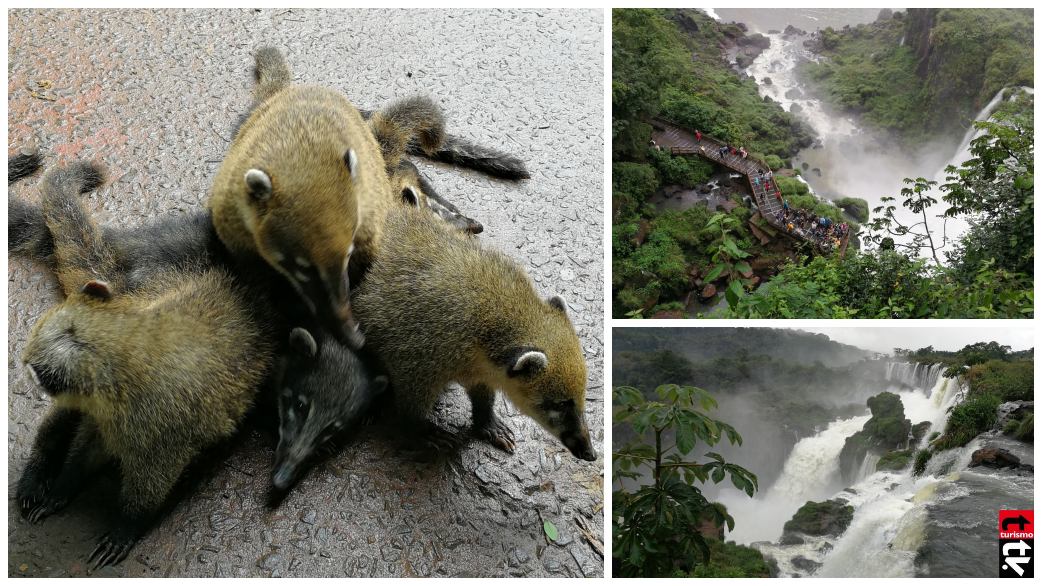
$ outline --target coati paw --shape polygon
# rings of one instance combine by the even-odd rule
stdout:
[[[439,452],[449,452],[457,450],[459,445],[459,437],[455,434],[431,424],[430,429],[425,438],[427,446],[432,449]]]
[[[107,565],[116,565],[125,559],[137,541],[137,537],[133,532],[120,528],[103,535],[97,547],[88,559],[88,563],[94,562],[90,569],[94,571]]]
[[[484,426],[476,429],[477,436],[484,439],[494,446],[510,454],[514,454],[515,450],[514,435],[513,431],[504,423],[500,419],[496,418],[491,421]]]
[[[46,498],[40,503],[35,505],[25,516],[28,521],[33,524],[37,523],[50,516],[64,507],[67,501],[60,501],[50,498]],[[23,504],[23,512],[29,508]]]

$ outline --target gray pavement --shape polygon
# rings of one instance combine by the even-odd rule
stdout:
[[[559,294],[567,300],[587,358],[589,377],[586,412],[594,444],[600,452],[604,437],[603,332],[603,11],[275,10],[9,10],[9,154],[29,145],[45,150],[45,169],[83,158],[104,163],[112,179],[86,200],[99,224],[129,226],[200,207],[229,142],[232,123],[250,102],[252,50],[268,43],[284,50],[297,83],[321,84],[341,91],[360,108],[376,109],[395,98],[426,92],[444,107],[451,132],[517,155],[526,161],[533,177],[518,184],[491,179],[476,172],[414,160],[438,191],[486,227],[480,238],[524,264],[543,297]],[[603,541],[603,457],[593,464],[577,460],[537,424],[501,399],[497,409],[509,419],[519,441],[513,457],[474,439],[456,453],[426,464],[409,454],[392,416],[364,429],[335,456],[316,466],[279,505],[268,505],[268,477],[275,439],[256,431],[237,444],[182,497],[121,564],[98,571],[101,576],[603,576],[603,563],[575,527],[573,519],[585,516]],[[32,324],[61,298],[54,275],[37,263],[9,256],[9,433],[8,494],[9,576],[84,576],[85,561],[103,530],[119,486],[103,478],[61,512],[33,526],[21,519],[13,492],[49,399],[33,386],[19,359]],[[439,402],[437,419],[465,434],[470,422],[468,398],[458,389]],[[11,195],[38,202],[38,175],[11,187]],[[562,530],[557,543],[547,544],[540,517]]]

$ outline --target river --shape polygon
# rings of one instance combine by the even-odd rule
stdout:
[[[770,38],[772,44],[745,71],[760,84],[760,94],[769,96],[809,125],[821,144],[803,150],[793,160],[793,166],[802,169],[806,180],[819,198],[834,200],[851,196],[868,201],[870,209],[882,205],[880,198],[885,196],[897,198],[895,216],[906,226],[923,221],[922,214],[912,214],[900,205],[903,179],[921,177],[945,183],[943,169],[949,164],[959,164],[969,158],[968,153],[959,152],[960,143],[955,141],[937,142],[910,154],[895,147],[893,142],[862,127],[856,116],[837,113],[825,109],[820,100],[809,98],[807,85],[795,78],[795,67],[800,63],[820,58],[802,46],[811,35],[784,35],[780,33],[790,24],[809,33],[831,26],[836,29],[875,22],[880,8],[862,9],[744,9],[718,8],[707,11],[722,22],[743,22],[749,29],[749,34],[760,33]],[[941,202],[927,211],[930,228],[938,245],[943,232],[951,239],[966,232],[966,220],[937,218],[947,206]],[[770,77],[771,85],[764,84],[764,78]],[[962,142],[968,142],[971,128]],[[940,201],[940,193],[933,193],[934,197]],[[929,250],[920,253],[929,257]]]
[[[997,577],[999,556],[997,531],[999,510],[1033,509],[1033,472],[968,468],[972,452],[986,445],[1011,451],[1025,464],[1033,464],[1033,445],[988,432],[965,446],[936,454],[928,463],[924,475],[915,479],[909,471],[874,471],[876,456],[867,456],[850,484],[842,482],[838,458],[846,439],[862,428],[869,415],[837,420],[816,435],[801,439],[785,459],[784,469],[772,484],[761,478],[761,491],[752,500],[737,491],[722,491],[716,500],[725,504],[737,523],[727,539],[755,547],[777,562],[780,577]],[[903,404],[906,417],[914,423],[930,421],[928,433],[944,430],[950,408],[961,400],[964,391],[958,381],[942,377],[939,365],[927,368],[891,363],[886,372]],[[819,502],[832,498],[842,499],[855,508],[853,520],[842,536],[799,536],[803,543],[780,544],[783,524],[808,500]]]

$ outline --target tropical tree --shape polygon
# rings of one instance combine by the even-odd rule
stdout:
[[[615,415],[615,425],[629,420],[638,438],[612,451],[613,488],[612,552],[620,577],[655,577],[672,575],[676,560],[685,560],[689,568],[710,565],[710,548],[699,529],[704,519],[710,519],[718,527],[725,525],[733,531],[734,520],[723,508],[711,504],[694,485],[696,480],[703,484],[710,478],[718,484],[728,473],[734,486],[752,496],[758,488],[756,475],[737,465],[728,463],[718,453],[705,453],[708,462],[685,461],[700,440],[710,447],[725,437],[733,444],[742,444],[742,438],[732,426],[710,418],[692,407],[697,403],[705,411],[718,406],[716,400],[699,388],[665,383],[654,391],[664,402],[646,401],[642,393],[634,387],[613,388],[613,402],[621,407]],[[646,431],[654,436],[654,446],[642,442]],[[668,431],[676,439],[672,445],[664,446]]]

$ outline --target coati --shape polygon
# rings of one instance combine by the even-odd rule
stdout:
[[[380,146],[354,107],[338,92],[315,86],[288,86],[289,69],[276,49],[268,47],[258,50],[256,58],[259,83],[255,92],[255,107],[240,128],[214,179],[209,202],[218,236],[234,255],[249,258],[259,255],[288,279],[313,314],[330,325],[356,350],[365,342],[350,312],[348,264],[359,277],[377,253],[387,211],[394,201],[385,167],[398,167],[383,158]],[[385,135],[397,126],[402,144],[415,134],[424,148],[434,149],[441,143],[435,126],[400,127],[398,118],[382,118]]]
[[[208,446],[233,435],[276,363],[275,350],[264,308],[227,270],[201,266],[158,272],[134,290],[127,290],[114,255],[78,200],[76,192],[99,185],[104,172],[99,167],[81,163],[49,172],[43,179],[43,205],[47,225],[53,237],[57,274],[68,299],[46,313],[33,328],[22,358],[41,388],[53,397],[53,404],[35,439],[29,463],[17,485],[17,499],[29,521],[36,522],[63,508],[97,469],[111,460],[121,468],[120,513],[89,559],[96,567],[121,561],[145,531],[185,467]]]
[[[454,205],[437,194],[430,182],[420,175],[416,166],[404,158],[390,176],[392,187],[400,196],[405,203],[414,207],[426,207],[432,213],[453,227],[477,235],[483,231],[483,225],[479,222],[462,214]]]
[[[287,490],[302,472],[304,464],[316,453],[353,427],[386,388],[388,380],[386,376],[373,376],[371,368],[357,354],[328,336],[318,336],[318,340],[305,328],[296,328],[291,332],[284,380],[291,382],[280,387],[278,400],[280,420],[279,441],[271,474],[272,485],[278,490]]]
[[[309,430],[325,418],[347,430],[386,386],[386,377],[377,377],[346,347],[314,327],[322,351],[303,356],[290,340],[312,335],[297,327],[290,336],[286,323],[303,323],[272,298],[284,280],[264,263],[245,271],[229,257],[217,237],[208,214],[201,212],[136,228],[98,230],[76,195],[76,186],[88,191],[102,182],[101,167],[80,164],[46,176],[44,208],[9,197],[9,239],[12,250],[29,254],[54,267],[64,285],[72,286],[73,275],[106,276],[112,285],[94,281],[75,298],[76,288],[62,307],[65,318],[79,321],[75,342],[90,345],[98,338],[108,366],[128,380],[147,381],[157,367],[173,382],[210,378],[225,386],[229,377],[238,378],[235,384],[250,385],[251,377],[239,378],[238,368],[251,367],[252,377],[268,378],[256,400],[267,409],[294,408],[286,394],[321,408],[297,418],[282,418],[289,433],[281,433],[272,475],[277,487],[286,487],[299,473],[309,454],[320,449],[330,434],[313,437]],[[97,466],[114,455],[96,447],[93,416],[85,418],[82,410],[54,407],[37,434],[33,455],[19,488],[19,500],[29,521],[37,522],[61,507]],[[180,360],[178,352],[201,356],[241,354],[262,347],[270,349],[257,356],[244,356],[224,372],[193,371],[187,378],[172,365],[151,359],[156,348],[173,348],[170,360]],[[106,404],[139,416],[123,427],[124,436],[135,433],[134,424],[176,427],[197,416],[191,405],[176,412],[157,410],[142,414],[115,400]],[[148,524],[145,518],[130,523],[115,539],[104,543],[97,565],[119,562]],[[160,334],[156,344],[149,315],[160,323],[178,322],[191,331],[178,342]],[[242,339],[229,327],[195,338],[195,330],[210,323],[218,325],[230,321],[238,327],[262,332],[260,340]],[[38,377],[46,390],[60,396],[67,383],[59,376]],[[133,388],[147,401],[162,389],[145,383]],[[90,466],[69,467],[66,454],[89,456]],[[51,334],[62,332],[56,317],[37,327]],[[178,295],[193,295],[212,304],[209,308],[183,301]],[[46,490],[57,474],[65,475],[60,490],[51,495]],[[258,362],[270,355],[290,357],[264,369]],[[253,313],[244,317],[231,310],[247,302]],[[151,297],[159,298],[141,316],[134,312]],[[151,353],[134,352],[145,344],[140,337],[147,336]],[[89,367],[90,361],[71,361],[70,369]],[[124,475],[140,468],[124,464]],[[294,463],[287,481],[284,464]],[[102,330],[92,320],[101,320],[110,329]],[[110,393],[128,387],[122,380]],[[84,421],[94,427],[78,431]],[[94,394],[103,401],[109,395],[99,392]],[[30,364],[41,362],[26,355]],[[128,315],[113,321],[112,315]],[[210,402],[221,400],[219,392]]]
[[[477,241],[414,209],[400,206],[388,214],[383,248],[351,300],[373,352],[379,355],[389,372],[396,405],[405,429],[412,430],[438,450],[451,445],[450,435],[427,419],[446,384],[456,381],[466,389],[472,403],[474,432],[494,445],[512,454],[514,449],[513,431],[493,412],[495,390],[501,387],[521,412],[533,418],[565,445],[578,459],[596,460],[583,415],[586,386],[586,367],[579,341],[560,297],[540,300],[525,272],[505,255],[482,248]]]

